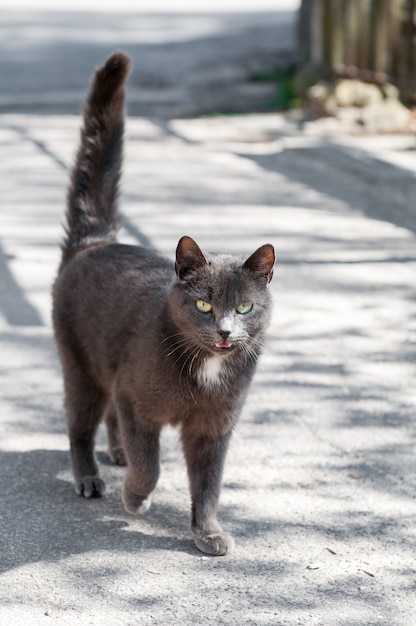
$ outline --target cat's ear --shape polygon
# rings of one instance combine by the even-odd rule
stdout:
[[[183,279],[190,271],[197,269],[206,265],[206,260],[201,250],[195,241],[191,237],[183,236],[178,243],[176,251],[176,260],[175,267],[176,273],[179,279]]]
[[[273,269],[275,262],[275,254],[273,246],[270,244],[265,244],[256,250],[246,261],[243,267],[258,275],[262,275],[267,278],[267,282],[269,283],[273,276]]]

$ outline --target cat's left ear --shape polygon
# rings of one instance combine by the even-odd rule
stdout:
[[[273,276],[273,269],[275,262],[275,252],[273,246],[270,244],[265,244],[256,250],[246,261],[243,267],[251,271],[256,274],[265,276],[268,284],[270,282]]]
[[[188,273],[193,270],[198,269],[207,263],[205,258],[201,250],[195,241],[191,237],[183,236],[178,243],[176,251],[176,260],[175,267],[176,273],[179,279],[183,279],[186,275]]]

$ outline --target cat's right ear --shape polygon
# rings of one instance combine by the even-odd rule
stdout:
[[[179,279],[183,279],[189,272],[206,265],[206,260],[201,250],[195,241],[191,237],[183,236],[178,243],[176,251],[176,260],[175,267],[176,273]]]

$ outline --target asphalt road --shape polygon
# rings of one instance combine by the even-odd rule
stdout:
[[[293,61],[295,29],[295,12],[286,10],[271,12],[221,13],[91,13],[12,11],[0,11],[0,112],[79,113],[92,68],[100,64],[114,49],[121,49],[132,57],[134,67],[130,82],[129,112],[133,115],[159,117],[190,116],[216,112],[238,112],[266,109],[277,95],[274,83],[252,80],[257,76],[266,74]]]
[[[62,381],[50,325],[50,287],[58,264],[68,166],[76,146],[79,118],[56,111],[49,116],[33,107],[30,113],[4,113],[0,118],[2,202],[0,227],[0,624],[133,625],[229,625],[411,626],[416,612],[415,588],[416,468],[415,442],[416,272],[415,167],[411,151],[394,150],[391,143],[350,138],[313,138],[292,127],[279,114],[187,119],[129,118],[122,200],[123,220],[122,241],[151,244],[172,258],[178,237],[188,233],[207,249],[250,252],[268,240],[276,245],[279,260],[271,287],[276,305],[265,353],[232,443],[226,467],[220,512],[224,527],[236,537],[236,552],[224,558],[209,558],[196,552],[189,533],[189,500],[185,470],[175,431],[168,428],[163,437],[162,473],[151,510],[140,520],[125,514],[119,494],[125,470],[107,464],[104,433],[99,434],[98,456],[109,493],[102,500],[84,501],[73,492],[62,402]]]

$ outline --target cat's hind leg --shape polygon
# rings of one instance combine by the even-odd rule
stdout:
[[[80,366],[79,362],[67,353],[63,361],[65,394],[65,398],[72,465],[76,492],[83,497],[89,498],[103,496],[105,489],[104,481],[100,478],[94,452],[94,441],[97,428],[104,414],[107,401],[106,395],[102,392],[85,370]]]
[[[123,466],[127,465],[127,462],[120,435],[117,414],[113,405],[110,405],[105,416],[105,421],[107,430],[108,450],[109,457],[111,462],[116,465]]]

